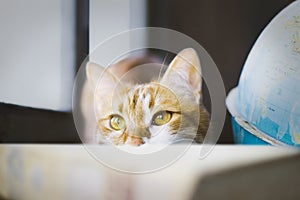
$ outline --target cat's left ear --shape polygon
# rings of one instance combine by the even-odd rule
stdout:
[[[118,78],[115,76],[108,70],[101,66],[97,64],[92,62],[88,62],[86,65],[86,73],[87,79],[91,87],[95,88],[98,83],[108,85],[114,85],[118,82],[119,82]]]
[[[173,60],[170,64],[161,81],[162,84],[166,85],[172,89],[177,90],[181,90],[188,89],[192,91],[196,98],[197,103],[199,103],[201,96],[202,78],[200,62],[196,51],[192,48],[188,48],[181,51]]]
[[[119,81],[117,77],[112,74],[109,70],[97,64],[92,62],[88,62],[86,66],[86,71],[87,79],[91,88],[94,89],[96,88],[97,84],[101,84],[101,88],[103,91],[106,87],[108,90],[114,89],[113,88]]]
[[[98,80],[102,73],[103,73],[104,69],[103,67],[97,64],[92,62],[88,62],[86,65],[86,73],[87,79],[91,88],[95,88]]]

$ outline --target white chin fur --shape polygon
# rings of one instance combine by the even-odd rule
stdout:
[[[150,139],[146,139],[148,140],[144,142],[146,143],[151,144],[170,144],[175,139],[176,135],[177,134],[171,134],[171,133],[167,125],[160,127],[159,126],[155,127],[151,127],[150,130],[150,131],[152,134]]]

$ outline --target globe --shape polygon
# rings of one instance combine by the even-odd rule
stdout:
[[[296,1],[280,12],[268,25],[261,34],[252,48],[246,61],[239,80],[238,89],[234,98],[236,102],[234,103],[236,112],[235,115],[241,118],[263,134],[285,144],[292,145],[300,145],[300,1]]]

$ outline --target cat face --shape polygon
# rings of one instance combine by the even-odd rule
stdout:
[[[126,144],[137,146],[146,143],[169,143],[177,139],[184,138],[193,139],[197,133],[201,108],[201,75],[199,59],[196,53],[193,49],[185,49],[178,54],[171,63],[162,78],[158,80],[143,84],[134,84],[127,81],[123,81],[120,77],[115,76],[111,71],[105,70],[101,67],[93,63],[88,63],[87,68],[87,76],[91,86],[94,88],[94,101],[95,115],[97,119],[98,133],[115,145]]]

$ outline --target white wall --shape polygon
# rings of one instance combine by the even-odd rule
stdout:
[[[70,110],[72,93],[75,62],[75,0],[1,0],[0,3],[0,71],[0,102],[10,103],[34,107],[58,110]],[[122,31],[137,27],[143,27],[146,23],[146,0],[90,0],[90,51],[94,49],[97,45],[109,37]],[[129,45],[129,40],[127,45],[125,41],[123,46]]]
[[[58,110],[67,110],[71,109],[71,94],[73,85],[75,49],[74,36],[75,32],[75,5],[73,0],[1,0],[0,3],[0,67],[0,102],[4,102],[34,107]]]
[[[91,52],[100,44],[104,41],[115,35],[133,28],[143,27],[146,26],[146,0],[109,0],[111,1],[103,0],[90,0],[90,44],[89,42],[90,52]],[[95,62],[102,63],[100,57],[105,57],[105,55],[99,55],[96,53],[89,58]],[[126,38],[129,39],[120,44],[119,48],[130,48],[130,38]],[[106,52],[100,52],[109,54],[115,52],[109,48]]]

